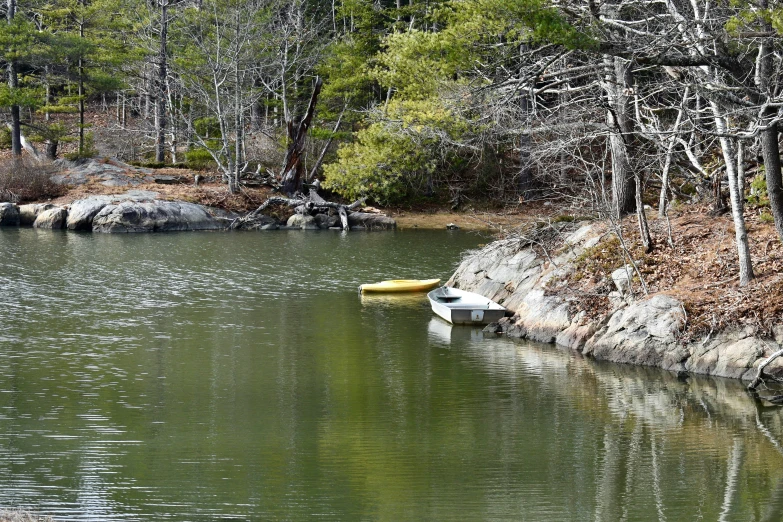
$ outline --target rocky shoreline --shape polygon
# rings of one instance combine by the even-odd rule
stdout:
[[[659,293],[636,299],[628,292],[629,267],[620,267],[611,275],[617,289],[610,294],[611,310],[596,317],[580,312],[574,312],[569,299],[548,292],[548,283],[564,276],[576,269],[575,260],[587,249],[597,246],[604,238],[593,225],[588,224],[566,234],[563,247],[558,255],[541,257],[528,239],[510,238],[494,242],[465,257],[447,284],[465,290],[481,294],[501,304],[515,314],[490,327],[509,336],[556,344],[595,358],[612,362],[659,367],[671,371],[735,378],[750,381],[756,376],[760,364],[779,349],[783,339],[783,324],[776,327],[771,338],[758,337],[752,328],[713,332],[698,341],[685,341],[682,334],[688,319],[684,304],[673,296]],[[777,359],[765,368],[765,374],[778,377],[783,375],[783,360]]]
[[[100,233],[134,233],[209,230],[225,230],[239,215],[223,210],[194,203],[158,199],[159,194],[153,191],[131,190],[123,194],[115,195],[93,195],[62,206],[45,203],[18,205],[8,202],[0,203],[0,227],[31,227],[45,229],[65,229],[73,231],[90,231]],[[296,213],[283,224],[271,216],[258,220],[256,230],[312,230],[338,228],[339,217],[322,213],[314,215]],[[393,219],[383,215],[359,212],[353,212],[348,215],[348,222],[351,230],[380,229],[392,229],[397,226]]]

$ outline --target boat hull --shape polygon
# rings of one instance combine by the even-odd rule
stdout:
[[[506,309],[481,295],[445,287],[431,291],[428,295],[433,312],[445,320],[453,324],[484,325],[499,321],[505,316]]]
[[[440,279],[430,279],[426,280],[395,280],[383,281],[379,283],[369,284],[364,284],[360,286],[360,292],[365,293],[384,293],[407,292],[417,292],[429,290],[435,287],[440,283]]]

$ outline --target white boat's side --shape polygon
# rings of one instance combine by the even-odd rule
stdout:
[[[506,309],[500,305],[480,295],[449,287],[441,287],[427,293],[433,312],[452,324],[487,324],[498,321],[505,316]]]

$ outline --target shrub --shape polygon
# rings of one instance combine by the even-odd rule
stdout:
[[[204,117],[196,119],[193,123],[193,126],[196,133],[206,139],[220,138],[222,136],[219,121],[214,117]]]
[[[144,168],[154,169],[158,169],[163,168],[167,166],[165,162],[145,161],[132,161],[128,163],[133,166]]]
[[[84,147],[81,152],[77,151],[63,155],[67,159],[73,161],[81,159],[92,158],[98,155],[98,151],[95,145],[94,135],[93,132],[86,132],[84,136]]]
[[[5,199],[12,199],[18,202],[39,200],[45,198],[56,197],[64,193],[64,187],[52,181],[51,177],[56,171],[53,165],[48,163],[37,163],[27,158],[9,159],[0,162],[0,198]]]
[[[381,203],[390,203],[399,200],[407,195],[410,188],[436,182],[436,175],[441,177],[447,174],[446,170],[454,156],[453,142],[460,139],[468,130],[469,123],[442,106],[437,100],[391,101],[385,113],[377,112],[372,116],[377,120],[357,132],[355,142],[343,145],[337,150],[337,161],[324,166],[325,187],[349,199],[368,196]]]
[[[3,125],[0,129],[0,149],[11,149],[12,144],[11,141],[11,133],[9,129]]]
[[[770,204],[767,189],[766,179],[764,174],[760,174],[755,176],[751,183],[751,192],[747,199],[749,205],[757,207],[768,207]]]
[[[325,180],[324,187],[350,199],[355,199],[362,196],[371,196],[381,203],[388,203],[399,199],[407,194],[407,178],[426,169],[427,158],[423,150],[402,135],[388,132],[379,124],[374,124],[358,132],[358,142],[341,146],[338,152],[338,162],[324,166]]]
[[[195,170],[206,170],[216,168],[217,166],[209,151],[204,148],[196,148],[185,152],[185,162],[188,168]]]
[[[686,182],[680,188],[680,192],[685,195],[692,196],[696,194],[697,193],[696,188],[692,183]]]

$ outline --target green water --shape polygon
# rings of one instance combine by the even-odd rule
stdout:
[[[360,298],[358,284],[391,278],[449,277],[462,253],[488,239],[460,232],[334,233],[330,232],[198,233],[115,236],[0,229],[0,507],[35,507],[64,520],[737,520],[780,520],[783,516],[783,423],[778,409],[759,409],[736,382],[701,378],[678,379],[667,372],[597,363],[557,348],[483,336],[480,331],[448,325],[433,317],[423,296]]]

